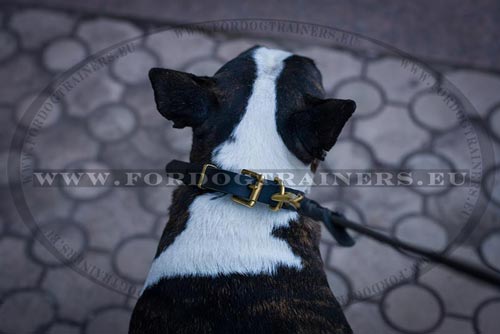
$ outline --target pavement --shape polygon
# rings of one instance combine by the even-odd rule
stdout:
[[[500,70],[500,62],[498,58],[500,33],[500,2],[489,0],[466,0],[457,2],[452,0],[422,0],[415,2],[392,0],[338,0],[334,1],[314,0],[291,0],[284,3],[278,0],[257,1],[253,0],[244,0],[236,2],[224,0],[201,1],[193,0],[176,1],[150,0],[135,1],[111,0],[104,1],[92,0],[76,3],[63,0],[46,0],[42,1],[24,0],[13,1],[35,7],[40,5],[66,9],[80,13],[84,12],[121,17],[132,17],[149,22],[170,23],[202,22],[211,20],[253,18],[287,19],[326,25],[353,32],[385,42],[422,59],[438,62],[449,62],[482,68]]]
[[[204,33],[158,29],[168,23],[179,22],[173,2],[161,11],[148,1],[138,7],[108,5],[97,14],[97,2],[86,3],[77,8],[52,0],[42,4],[5,5],[0,8],[0,77],[0,162],[6,171],[8,156],[23,158],[10,144],[16,129],[27,130],[35,125],[26,113],[42,111],[52,93],[60,89],[66,92],[59,101],[51,103],[40,131],[33,135],[33,150],[29,162],[35,169],[90,168],[98,169],[131,168],[160,168],[170,159],[188,159],[191,131],[173,129],[156,111],[146,72],[155,65],[205,75],[212,75],[222,64],[255,43],[285,49],[314,58],[323,75],[324,85],[329,95],[356,100],[359,109],[321,168],[352,169],[390,168],[460,170],[480,173],[483,181],[480,194],[471,187],[343,187],[314,189],[311,196],[351,218],[397,238],[425,245],[500,273],[500,105],[497,45],[447,39],[447,28],[428,38],[434,42],[446,39],[442,54],[432,57],[421,36],[412,35],[414,49],[376,19],[378,7],[366,5],[350,16],[374,14],[370,20],[358,20],[354,31],[372,29],[379,39],[389,36],[407,52],[425,58],[425,65],[379,43],[360,38],[320,41],[308,31],[307,36],[271,31],[245,31],[241,20],[236,23],[240,30],[227,32],[209,25]],[[148,269],[167,216],[172,187],[123,188],[36,188],[25,186],[25,200],[35,224],[20,216],[9,193],[8,176],[2,172],[0,186],[2,195],[0,227],[0,333],[126,333],[130,313]],[[356,333],[497,333],[499,328],[500,291],[442,268],[418,262],[416,258],[358,235],[355,248],[341,248],[325,233],[320,247],[331,288],[342,303],[348,319]],[[107,51],[119,56],[82,77],[79,68],[70,68],[81,62],[91,68],[94,53],[128,39],[133,40]],[[215,18],[217,11],[209,12],[205,3],[185,2],[193,20]],[[489,39],[500,31],[488,28],[489,19],[468,33]],[[498,6],[489,1],[468,13],[472,17]],[[436,14],[429,11],[423,20],[414,20],[415,25],[432,26]],[[318,22],[327,24],[327,12],[304,6],[304,10],[320,12]],[[389,14],[409,11],[407,4],[385,9]],[[265,11],[274,2],[268,1],[259,10]],[[444,22],[445,27],[457,25],[458,21]],[[455,5],[452,12],[459,13],[463,5]],[[36,104],[29,108],[36,96],[40,96]]]

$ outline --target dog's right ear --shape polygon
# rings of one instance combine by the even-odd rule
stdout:
[[[351,100],[333,99],[322,99],[309,97],[308,108],[293,113],[289,116],[288,125],[289,125],[288,132],[294,134],[292,138],[290,147],[295,150],[297,156],[304,162],[309,162],[315,159],[324,160],[327,152],[331,150],[344,126],[355,110],[356,106],[355,102]]]
[[[213,78],[207,77],[199,77],[193,74],[166,69],[158,68],[152,68],[149,72],[149,77],[153,88],[156,105],[158,110],[162,116],[174,122],[174,128],[182,128],[188,126],[195,127],[203,123],[207,118],[210,112],[217,105],[217,99],[215,93],[213,92],[214,82]]]

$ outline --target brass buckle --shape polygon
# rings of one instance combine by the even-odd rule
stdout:
[[[202,170],[200,174],[201,174],[200,178],[197,183],[197,187],[200,189],[204,189],[202,185],[203,185],[204,180],[206,176],[206,171],[208,167],[211,167],[217,169],[217,168],[215,165],[206,163],[208,164],[204,164]]]
[[[240,174],[245,174],[251,177],[255,178],[256,182],[247,186],[252,189],[251,193],[248,199],[243,198],[233,195],[232,200],[237,203],[245,206],[251,208],[255,205],[261,192],[264,183],[262,174],[257,173],[249,170],[243,169]]]
[[[274,181],[279,184],[280,188],[280,192],[272,195],[271,198],[274,201],[279,202],[274,206],[270,206],[271,211],[279,211],[285,203],[292,205],[296,209],[300,209],[300,202],[304,197],[301,195],[297,195],[293,193],[289,192],[285,192],[285,187],[282,180],[275,176]]]

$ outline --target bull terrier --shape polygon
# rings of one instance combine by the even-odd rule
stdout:
[[[129,329],[130,334],[171,333],[352,333],[339,304],[329,287],[319,250],[320,224],[293,211],[273,211],[260,203],[251,209],[231,201],[230,196],[183,185],[174,191],[169,217],[140,297],[133,311]],[[175,128],[192,127],[193,139],[190,162],[207,163],[238,173],[243,169],[264,170],[315,170],[315,166],[334,145],[344,125],[355,110],[355,103],[350,100],[326,99],[319,70],[311,59],[284,51],[255,46],[223,65],[211,78],[173,70],[154,68],[149,73],[158,110],[163,116],[172,121]]]

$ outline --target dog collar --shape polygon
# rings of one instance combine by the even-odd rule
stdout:
[[[196,185],[199,189],[220,192],[232,195],[232,200],[239,204],[250,208],[254,207],[257,202],[268,205],[271,210],[278,211],[283,208],[293,210],[299,209],[301,202],[304,198],[304,192],[290,188],[284,186],[283,182],[280,178],[276,177],[272,180],[265,179],[262,174],[252,171],[244,169],[239,173],[221,169],[211,164],[204,164],[188,163],[176,160],[172,160],[166,167],[167,174],[171,177],[181,180],[184,184],[191,185]]]

